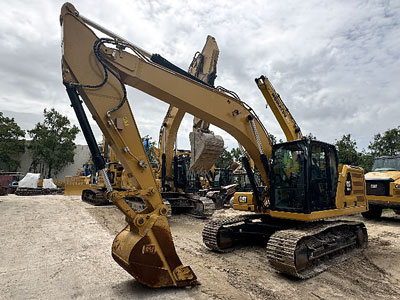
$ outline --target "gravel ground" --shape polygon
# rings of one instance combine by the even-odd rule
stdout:
[[[183,263],[191,266],[202,285],[192,288],[182,288],[152,289],[142,286],[114,262],[110,254],[112,241],[116,233],[122,229],[125,223],[123,215],[114,207],[95,207],[82,202],[77,196],[41,196],[21,197],[11,195],[0,197],[0,253],[1,257],[0,270],[0,299],[177,299],[271,299],[378,299],[400,299],[400,217],[388,210],[380,221],[366,221],[360,216],[346,217],[352,220],[364,221],[368,229],[370,242],[368,248],[354,257],[309,280],[295,280],[277,273],[269,267],[263,247],[242,247],[231,253],[221,254],[214,253],[206,249],[202,242],[201,231],[206,221],[182,215],[173,215],[170,221],[170,225],[177,251]],[[217,211],[214,217],[221,217],[238,213],[231,210]]]

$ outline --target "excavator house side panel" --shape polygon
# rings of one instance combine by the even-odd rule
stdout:
[[[249,211],[255,212],[257,204],[252,192],[236,192],[234,195],[233,208],[234,210]]]

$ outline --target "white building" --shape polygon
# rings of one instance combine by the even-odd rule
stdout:
[[[75,153],[74,158],[74,163],[68,165],[55,175],[52,178],[60,181],[64,181],[66,176],[74,176],[77,174],[78,170],[82,168],[84,164],[88,162],[90,158],[90,153],[89,149],[87,145],[76,145]],[[19,172],[26,173],[28,172],[32,162],[32,154],[30,150],[26,148],[24,154],[20,158],[20,167],[18,170]],[[44,175],[48,175],[46,174],[41,174],[42,179]]]

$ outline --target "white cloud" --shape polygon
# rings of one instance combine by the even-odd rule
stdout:
[[[254,1],[191,1],[187,3],[180,1],[104,1],[78,1],[75,5],[82,14],[152,53],[159,53],[182,68],[187,68],[195,52],[201,49],[209,33],[217,39],[220,50],[216,84],[235,91],[255,109],[268,130],[279,138],[283,138],[283,134],[270,111],[265,109],[265,101],[252,80],[262,74],[268,76],[294,116],[304,133],[312,132],[317,138],[332,143],[344,134],[350,133],[357,141],[360,148],[366,147],[374,134],[399,125],[400,90],[397,85],[400,78],[400,1]],[[77,124],[61,81],[60,62],[60,39],[59,12],[63,1],[11,1],[2,3],[0,63],[0,109],[10,115],[31,114],[32,118],[24,116],[24,129],[31,129],[45,108],[54,107]],[[128,93],[141,134],[150,134],[156,141],[161,123],[168,106],[139,92],[128,89]],[[189,146],[187,135],[191,127],[191,117],[185,117],[178,139],[179,146]],[[221,130],[213,128],[216,133],[224,135],[228,147],[236,146],[236,142]],[[100,141],[101,132],[95,128],[95,133]],[[79,135],[77,143],[83,143],[83,136]]]

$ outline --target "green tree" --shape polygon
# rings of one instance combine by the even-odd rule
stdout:
[[[230,153],[232,157],[233,161],[237,162],[241,160],[240,159],[242,155],[241,151],[240,151],[239,147],[235,148],[232,148],[230,152]]]
[[[360,153],[359,154],[358,163],[357,165],[363,168],[365,173],[370,172],[372,168],[374,157],[371,153],[369,153],[364,150]]]
[[[356,142],[356,141],[351,138],[351,134],[346,134],[348,135],[343,135],[341,139],[340,140],[336,140],[336,146],[338,150],[338,155],[339,163],[343,164],[354,165],[358,165],[359,157],[359,155],[356,148],[357,147]]]
[[[304,138],[311,140],[317,140],[316,136],[314,136],[310,131],[310,133],[304,136]]]
[[[273,134],[269,133],[268,134],[270,138],[271,144],[272,145],[278,144],[277,143],[277,142],[276,138]]]
[[[373,156],[383,156],[385,155],[392,156],[400,153],[400,125],[396,128],[390,129],[386,131],[382,134],[379,133],[374,136],[374,141],[370,143],[368,147],[372,152]]]
[[[10,118],[3,116],[3,112],[0,112],[0,162],[2,162],[2,166],[6,171],[13,172],[17,171],[17,170],[20,165],[19,157],[25,150],[25,145],[22,139],[25,135],[25,131],[20,128],[18,124],[14,120],[14,118]]]
[[[50,110],[44,110],[44,123],[37,123],[34,129],[28,131],[30,136],[33,138],[29,146],[32,152],[32,156],[33,160],[31,168],[36,171],[47,172],[47,177],[50,178],[53,174],[57,174],[60,170],[70,163],[73,163],[74,159],[74,151],[76,147],[74,141],[79,130],[77,126],[71,126],[70,122],[67,117],[62,115],[53,108]]]
[[[222,153],[215,163],[215,166],[218,168],[227,168],[232,164],[233,160],[233,158],[231,152],[227,151],[225,147]]]

